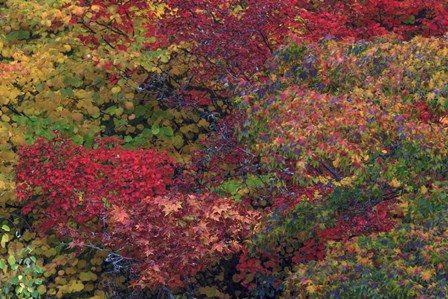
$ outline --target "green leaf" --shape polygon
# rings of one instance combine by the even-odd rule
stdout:
[[[44,84],[43,84],[40,82],[36,84],[35,87],[38,92],[41,92],[44,88]]]
[[[112,106],[108,108],[105,110],[105,113],[109,114],[114,115],[117,109],[117,106]]]
[[[95,92],[92,97],[92,99],[95,103],[99,101],[100,100],[100,96],[98,92]]]
[[[251,176],[246,180],[246,184],[250,187],[260,187],[264,186],[264,185],[263,181],[259,178],[254,176]]]
[[[410,16],[402,22],[405,24],[415,24],[416,19],[414,15],[410,15]]]
[[[12,255],[11,254],[8,258],[8,262],[10,266],[14,266],[16,264],[16,260],[14,256]]]
[[[84,140],[84,138],[82,136],[78,135],[77,135],[73,137],[73,141],[74,143],[79,145],[83,144]]]
[[[22,40],[29,39],[30,37],[30,31],[20,30],[18,35],[18,39]]]
[[[163,55],[160,57],[160,61],[163,63],[165,63],[169,62],[170,58],[170,56],[168,55]]]
[[[150,108],[149,106],[137,105],[134,111],[134,113],[136,117],[144,116],[149,114]]]
[[[73,90],[70,88],[62,88],[60,91],[62,96],[67,97],[73,97],[74,95]]]
[[[36,266],[34,268],[34,272],[39,274],[44,273],[44,268],[43,268]]]
[[[3,224],[2,229],[8,232],[10,231],[10,227],[6,225],[4,225]]]
[[[175,148],[179,150],[184,144],[184,141],[182,137],[183,136],[177,135],[170,139],[170,140],[173,144]]]
[[[151,129],[152,134],[157,135],[160,133],[160,129],[159,125],[155,124],[154,124]]]
[[[232,194],[236,193],[236,192],[240,186],[240,182],[235,180],[231,180],[231,181],[224,182],[221,186],[223,191],[227,193]]]
[[[30,38],[30,32],[25,30],[16,30],[12,31],[6,35],[6,39],[7,41],[20,40],[25,40]]]
[[[67,86],[79,87],[82,86],[83,82],[82,80],[76,77],[65,77],[63,80],[64,84]]]
[[[173,129],[170,127],[163,127],[161,128],[160,129],[160,133],[165,136],[168,137],[172,137],[174,134]]]
[[[113,205],[104,197],[101,198],[101,199],[103,203],[105,206],[105,207],[109,208]]]

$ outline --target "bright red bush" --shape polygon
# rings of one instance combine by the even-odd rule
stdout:
[[[17,167],[17,198],[25,203],[22,212],[37,218],[36,225],[43,232],[53,230],[63,237],[72,237],[71,246],[82,246],[90,242],[102,247],[110,247],[115,253],[134,263],[134,270],[140,273],[134,282],[136,286],[156,289],[168,285],[172,287],[183,286],[187,277],[191,277],[229,254],[239,252],[242,241],[259,218],[258,213],[237,204],[232,200],[205,193],[198,195],[177,192],[173,179],[173,161],[162,154],[149,150],[124,150],[115,139],[100,140],[93,149],[73,144],[70,140],[58,137],[50,141],[39,139],[32,145],[22,147],[19,154],[20,161]]]
[[[431,36],[441,36],[446,32],[448,25],[448,4],[446,0],[438,1],[421,1],[373,0],[362,1],[346,0],[340,1],[327,0],[317,3],[310,1],[301,1],[298,22],[293,25],[297,30],[296,36],[307,39],[318,39],[324,37],[342,38],[349,37],[357,39],[367,39],[392,32],[404,38],[409,38],[416,35]]]
[[[62,138],[56,138],[50,141],[39,139],[32,145],[22,147],[19,153],[20,161],[16,169],[17,191],[17,198],[25,203],[22,213],[27,214],[38,214],[41,221],[39,227],[45,232],[51,229],[55,229],[61,234],[71,236],[79,236],[87,232],[102,233],[105,229],[105,221],[109,216],[107,211],[111,205],[130,206],[138,204],[143,198],[165,194],[167,185],[172,183],[173,161],[162,154],[149,150],[124,150],[115,139],[106,139],[98,142],[97,148],[89,149]]]

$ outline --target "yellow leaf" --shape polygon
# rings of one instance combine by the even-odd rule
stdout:
[[[114,86],[111,90],[111,91],[113,94],[117,94],[121,91],[121,87],[117,86]]]
[[[46,286],[44,285],[40,285],[37,289],[38,293],[41,295],[45,294],[47,290],[46,291]]]
[[[428,191],[427,187],[425,186],[421,186],[420,191],[422,194],[426,194]]]
[[[390,185],[391,186],[395,188],[397,188],[401,186],[400,180],[399,182],[396,178],[392,178],[394,179],[389,183]]]
[[[134,104],[130,101],[126,101],[124,104],[124,108],[129,111],[135,110],[134,109]]]
[[[92,11],[97,12],[99,11],[101,7],[98,5],[92,5],[91,8]]]
[[[298,171],[302,170],[306,168],[306,162],[302,160],[301,160],[296,163],[296,167],[297,171]]]
[[[73,14],[79,16],[80,16],[84,13],[84,9],[83,8],[79,6],[75,6],[72,11]]]
[[[100,265],[104,262],[103,261],[101,258],[95,257],[97,258],[93,258],[91,261],[91,264],[94,265]]]
[[[4,113],[1,117],[1,120],[5,122],[9,122],[10,120],[10,118],[5,114]]]
[[[329,182],[329,178],[324,176],[318,176],[317,179],[318,182],[323,184],[327,184]]]
[[[8,235],[6,234],[4,234],[1,239],[1,247],[6,248],[6,243],[10,240]]]
[[[69,290],[73,291],[74,292],[79,292],[83,290],[84,288],[84,284],[78,281],[74,282],[76,283],[71,283],[70,286]]]
[[[337,168],[339,167],[339,164],[340,162],[338,158],[332,162],[333,166]]]
[[[24,145],[26,143],[25,139],[23,135],[15,135],[10,138],[12,143],[15,145],[19,145],[17,146]]]
[[[317,287],[313,285],[310,285],[306,287],[307,292],[310,294],[314,294],[316,291]]]
[[[432,276],[432,271],[430,270],[424,270],[426,271],[422,271],[420,274],[420,275],[422,279],[422,280],[427,281],[431,280]]]
[[[201,119],[198,124],[199,127],[208,128],[209,124],[205,119]]]

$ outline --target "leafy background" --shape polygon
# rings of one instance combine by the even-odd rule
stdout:
[[[321,1],[292,0],[136,1],[2,0],[0,6],[0,123],[0,293],[3,298],[366,298],[446,298],[447,215],[448,73],[448,1],[367,0]]]

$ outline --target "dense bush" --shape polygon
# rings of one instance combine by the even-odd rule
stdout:
[[[0,0],[0,103],[0,246],[1,294],[7,298],[142,298],[159,296],[240,298],[317,297],[435,297],[446,296],[445,254],[447,173],[448,78],[447,1],[344,0],[180,1],[176,0],[88,1]]]
[[[419,220],[426,219],[444,234],[446,223],[438,220],[436,211],[443,211],[447,180],[447,77],[448,45],[446,39],[415,38],[407,43],[381,39],[373,42],[341,43],[327,40],[307,47],[293,45],[278,53],[271,63],[270,79],[250,94],[241,97],[241,105],[246,108],[248,117],[239,129],[240,138],[251,144],[254,151],[259,153],[266,169],[276,170],[283,179],[283,186],[272,200],[274,212],[263,221],[253,245],[254,255],[260,248],[286,260],[285,267],[291,267],[287,262],[297,263],[298,272],[288,281],[292,298],[306,291],[306,279],[316,280],[319,292],[310,284],[310,294],[316,290],[318,298],[327,296],[335,288],[348,297],[373,296],[372,284],[379,285],[377,292],[407,297],[413,294],[395,294],[393,289],[386,287],[381,268],[398,258],[393,250],[370,251],[379,241],[378,233],[382,232],[391,242],[409,228],[423,233]],[[331,276],[325,267],[335,267],[340,259],[353,265],[343,270],[348,284],[340,284],[336,278],[341,272]],[[438,264],[428,266],[436,282],[445,274]],[[373,260],[373,268],[357,268],[355,264],[368,255]],[[444,250],[443,238],[436,238],[427,243]],[[443,282],[432,289],[429,295],[445,291]],[[415,235],[406,235],[400,240],[407,244]],[[349,251],[352,245],[361,248],[359,254]],[[385,234],[401,222],[405,223],[402,227]],[[326,259],[322,262],[307,262]],[[342,291],[349,288],[352,293]]]

